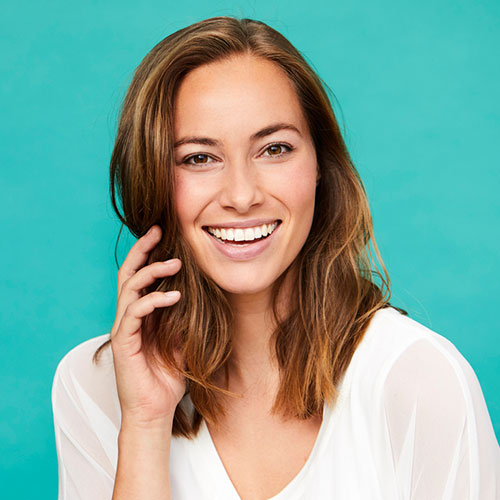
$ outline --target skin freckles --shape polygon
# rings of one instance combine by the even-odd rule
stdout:
[[[272,62],[249,55],[238,55],[226,60],[205,65],[189,72],[179,87],[175,103],[175,142],[184,142],[175,148],[176,168],[176,207],[184,236],[190,245],[201,268],[222,288],[231,294],[255,295],[269,292],[269,288],[293,261],[307,238],[313,217],[317,174],[316,154],[307,124],[292,84],[279,67]],[[224,254],[203,227],[255,220],[281,221],[265,249],[251,258],[235,259]],[[277,124],[288,126],[269,133],[265,129]],[[194,138],[203,138],[202,143],[188,142]]]

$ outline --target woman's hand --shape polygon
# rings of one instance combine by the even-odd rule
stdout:
[[[179,271],[182,262],[177,258],[164,262],[156,262],[144,267],[149,253],[161,239],[161,228],[155,224],[149,231],[134,244],[118,272],[118,284],[117,313],[111,333],[111,341],[118,392],[122,414],[122,429],[127,424],[140,428],[148,428],[163,427],[166,422],[172,422],[175,409],[185,392],[186,383],[184,378],[177,372],[156,368],[147,363],[142,350],[141,326],[143,318],[158,308],[171,306],[180,299],[180,293],[176,291],[162,292],[156,291],[143,296],[143,290],[157,279],[173,275]],[[173,354],[179,364],[183,362],[178,352]]]

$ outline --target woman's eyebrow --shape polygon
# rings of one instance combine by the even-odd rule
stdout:
[[[267,136],[277,131],[285,129],[294,131],[300,135],[302,135],[297,127],[291,124],[282,122],[270,125],[262,129],[255,133],[250,137],[251,141]],[[174,148],[184,144],[197,144],[211,146],[220,146],[220,142],[215,139],[204,137],[200,137],[192,136],[183,138],[175,142]]]

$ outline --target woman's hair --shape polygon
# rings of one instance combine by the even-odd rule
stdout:
[[[273,62],[285,71],[294,86],[315,146],[319,171],[314,213],[310,234],[295,261],[294,290],[285,318],[278,314],[277,296],[291,267],[274,283],[273,308],[276,324],[273,339],[280,370],[280,385],[273,407],[274,412],[303,419],[321,414],[325,402],[333,403],[339,383],[375,311],[389,305],[390,281],[374,240],[371,218],[364,188],[346,148],[329,99],[321,80],[302,56],[283,35],[258,20],[215,17],[194,24],[171,34],[155,46],[138,66],[124,101],[110,164],[110,188],[113,207],[122,223],[137,237],[143,236],[153,224],[159,224],[163,231],[162,239],[150,254],[147,264],[175,257],[183,261],[183,269],[174,276],[159,280],[145,291],[179,289],[183,299],[173,306],[156,310],[143,320],[142,345],[148,361],[182,371],[189,381],[189,392],[194,408],[192,413],[182,404],[177,406],[172,434],[191,437],[197,434],[202,417],[214,424],[224,411],[219,395],[231,393],[216,385],[216,375],[226,368],[232,341],[232,314],[223,290],[200,269],[181,233],[174,202],[174,97],[183,78],[194,68],[240,54],[250,54]],[[183,349],[186,368],[177,367],[172,353],[175,348]],[[383,273],[379,272],[370,245],[371,241]],[[98,360],[99,352],[110,340],[95,352],[94,361]]]

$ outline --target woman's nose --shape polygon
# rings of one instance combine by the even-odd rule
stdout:
[[[262,204],[264,199],[264,194],[261,187],[256,166],[249,161],[244,161],[240,160],[226,164],[224,171],[224,177],[223,184],[220,195],[220,202],[223,207],[233,209],[240,214],[247,213],[251,208]]]

